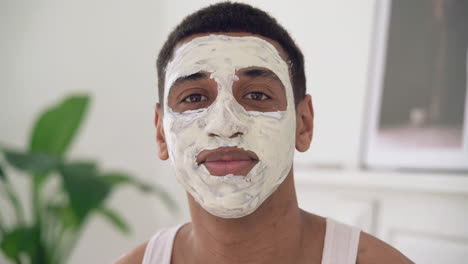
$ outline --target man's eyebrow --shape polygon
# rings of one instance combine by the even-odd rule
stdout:
[[[252,69],[249,69],[241,71],[240,74],[242,76],[253,78],[263,77],[264,78],[268,78],[281,82],[277,75],[270,70],[266,69],[261,69],[256,68]]]
[[[176,79],[176,81],[171,85],[174,86],[179,85],[185,82],[190,81],[194,81],[202,79],[206,79],[209,78],[208,74],[203,72],[198,72],[189,75],[180,77]]]

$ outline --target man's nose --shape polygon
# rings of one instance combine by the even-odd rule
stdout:
[[[221,133],[215,134],[217,133],[209,133],[209,136],[212,137],[223,137],[225,136]],[[229,138],[233,138],[243,135],[243,133],[241,132],[237,132],[228,137]]]
[[[241,119],[238,107],[242,106],[230,104],[214,108],[211,114],[208,118],[208,123],[206,127],[206,131],[210,137],[235,138],[244,135],[247,131],[247,127],[245,121],[241,120]]]

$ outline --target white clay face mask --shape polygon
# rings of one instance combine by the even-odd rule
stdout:
[[[295,135],[296,121],[293,91],[291,85],[287,63],[282,59],[274,46],[261,38],[251,36],[235,37],[220,35],[211,35],[196,38],[178,48],[166,69],[163,124],[170,158],[174,166],[177,179],[201,206],[211,214],[224,218],[237,218],[245,216],[253,212],[274,192],[287,176],[292,166],[295,143]],[[233,96],[233,83],[238,80],[236,71],[249,67],[259,67],[268,69],[276,75],[284,86],[287,103],[286,110],[271,112],[247,111]],[[168,106],[169,90],[178,78],[191,75],[200,72],[207,72],[217,85],[217,97],[207,108],[176,112]],[[197,162],[197,158],[202,151],[218,150],[226,147],[235,148],[245,152],[254,153],[259,160],[246,175],[232,175],[212,176],[206,166]]]

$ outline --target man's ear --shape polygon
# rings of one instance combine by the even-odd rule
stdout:
[[[304,152],[309,149],[312,140],[313,134],[313,129],[314,113],[311,96],[307,94],[304,99],[297,105],[296,110],[296,149],[301,152]]]
[[[159,103],[156,104],[155,115],[155,121],[154,119],[156,130],[156,138],[158,150],[158,155],[161,160],[166,160],[169,158],[166,140],[165,137],[163,125],[163,113],[161,107]]]

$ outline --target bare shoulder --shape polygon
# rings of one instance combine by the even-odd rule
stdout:
[[[361,232],[357,260],[358,264],[378,263],[387,264],[409,264],[414,263],[400,252],[388,244],[377,238],[365,232]]]
[[[113,263],[116,264],[138,264],[142,263],[144,255],[148,242],[145,242],[129,252],[125,254]]]

